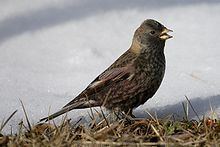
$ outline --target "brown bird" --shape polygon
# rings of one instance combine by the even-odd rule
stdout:
[[[164,76],[165,70],[165,58],[164,51],[165,41],[173,36],[166,34],[173,31],[168,29],[157,21],[150,19],[146,19],[135,32],[133,38],[131,46],[126,52],[122,55],[108,68],[101,74],[83,91],[74,99],[66,105],[59,111],[47,117],[41,119],[40,121],[52,119],[73,109],[77,109],[88,108],[92,107],[103,106],[108,109],[112,110],[116,109],[132,115],[132,109],[135,108],[144,103],[155,94],[161,83]]]

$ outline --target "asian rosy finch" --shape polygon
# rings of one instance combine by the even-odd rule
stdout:
[[[144,103],[155,94],[161,83],[164,76],[165,70],[165,58],[164,51],[165,41],[173,36],[166,34],[171,31],[157,21],[150,19],[146,19],[135,32],[133,38],[131,46],[126,52],[122,55],[108,68],[101,74],[83,91],[75,98],[66,105],[59,111],[47,117],[41,119],[40,121],[46,120],[46,121],[54,118],[73,109],[78,109],[101,106],[111,110],[118,109],[126,113],[132,114],[132,109],[135,108]]]

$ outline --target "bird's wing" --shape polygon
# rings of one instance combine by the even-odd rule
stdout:
[[[47,117],[41,119],[40,121],[47,121],[55,118],[73,109],[77,109],[93,107],[99,106],[103,105],[101,101],[96,101],[96,100],[91,98],[103,92],[103,89],[107,89],[109,88],[105,88],[110,86],[114,83],[121,80],[127,79],[131,74],[133,70],[132,66],[128,65],[129,66],[118,68],[114,68],[106,71],[99,76],[80,94],[74,99],[66,105],[59,111]]]
[[[132,66],[130,65],[126,65],[128,66],[118,68],[114,68],[106,71],[104,72],[100,75],[92,82],[88,86],[87,88],[74,99],[66,105],[62,108],[64,108],[75,103],[82,101],[88,101],[95,100],[91,98],[97,95],[105,89],[106,91],[106,87],[108,87],[112,85],[118,81],[123,80],[128,78],[134,70]],[[82,106],[81,108],[92,107],[103,105],[101,103],[97,101],[97,102],[90,105],[88,104]]]

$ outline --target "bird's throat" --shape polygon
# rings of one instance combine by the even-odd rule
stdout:
[[[138,56],[141,52],[142,48],[143,48],[139,41],[137,39],[133,39],[132,44],[130,48],[131,53],[132,52]]]

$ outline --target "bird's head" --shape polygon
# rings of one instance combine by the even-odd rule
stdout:
[[[138,46],[141,47],[152,45],[160,44],[164,44],[167,39],[172,38],[172,36],[166,33],[171,32],[173,31],[169,29],[165,27],[165,26],[158,22],[152,19],[146,19],[135,32],[132,45],[133,47],[134,45],[137,50]]]

